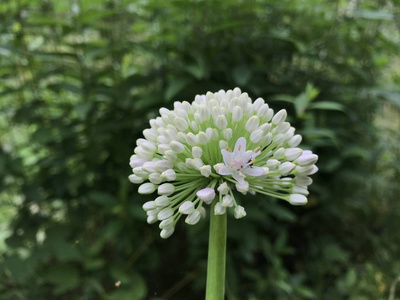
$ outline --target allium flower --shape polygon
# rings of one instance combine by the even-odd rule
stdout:
[[[204,204],[208,205],[217,200],[212,213],[219,215],[231,211],[236,219],[246,216],[245,208],[237,203],[233,191],[236,190],[241,193],[259,193],[284,200],[294,205],[302,205],[307,203],[308,187],[312,182],[310,176],[319,170],[315,165],[318,156],[309,151],[298,148],[302,138],[285,120],[287,115],[286,110],[281,110],[275,114],[271,108],[260,98],[252,102],[247,93],[242,93],[239,88],[226,91],[222,90],[216,93],[209,92],[205,95],[197,95],[193,103],[185,102],[175,102],[173,110],[161,108],[159,117],[150,120],[150,128],[143,131],[144,138],[138,139],[136,147],[130,161],[133,173],[128,180],[139,185],[139,194],[151,194],[156,191],[159,196],[153,201],[146,202],[142,207],[147,213],[148,224],[160,221],[161,237],[168,238],[173,232],[177,222],[183,215],[187,224],[194,225],[205,215]]]

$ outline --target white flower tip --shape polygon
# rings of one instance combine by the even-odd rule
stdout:
[[[179,208],[179,212],[183,214],[189,214],[193,212],[194,210],[194,206],[192,202],[190,201],[185,201],[185,202],[181,204]]]
[[[225,195],[229,193],[230,189],[227,184],[226,182],[223,182],[217,189],[220,194]]]
[[[214,189],[210,188],[206,188],[199,190],[196,194],[199,199],[203,201],[207,204],[209,204],[213,201],[215,197],[215,193]]]
[[[236,185],[236,189],[243,194],[246,194],[248,192],[249,188],[249,183],[246,181],[242,181],[244,182],[237,182]]]
[[[226,207],[224,207],[219,201],[214,207],[214,214],[217,215],[222,215],[226,213]]]
[[[224,166],[226,165],[223,163],[217,163],[219,164],[215,164],[213,167],[215,171],[219,174],[219,170]]]
[[[238,219],[245,217],[247,213],[246,212],[244,208],[245,207],[243,207],[239,205],[236,208],[235,206],[234,212],[234,216],[237,220]]]
[[[303,205],[307,204],[307,199],[304,195],[298,194],[291,194],[289,197],[289,203],[293,205]]]
[[[222,206],[225,207],[232,207],[234,205],[234,201],[232,197],[229,195],[225,195],[222,199]]]
[[[166,239],[172,235],[175,229],[171,226],[172,227],[168,227],[161,230],[160,234],[161,238]]]
[[[200,218],[201,218],[202,214],[199,210],[196,209],[186,217],[185,222],[186,223],[190,225],[194,225],[199,222]]]
[[[150,194],[154,192],[157,188],[157,186],[152,183],[145,183],[141,185],[140,184],[138,191],[139,194]]]

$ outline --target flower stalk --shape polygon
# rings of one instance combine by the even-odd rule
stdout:
[[[206,300],[223,300],[225,292],[225,283],[226,261],[226,244],[227,222],[227,214],[217,215],[211,212],[210,217],[209,248],[208,253],[207,278],[206,291]],[[211,211],[213,211],[217,201],[213,201],[211,204]]]

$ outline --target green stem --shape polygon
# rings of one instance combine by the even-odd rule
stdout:
[[[208,256],[207,277],[206,296],[206,300],[223,300],[225,292],[226,245],[227,219],[227,214],[219,215],[214,215],[214,207],[218,200],[214,200],[211,204],[210,211],[210,222],[209,245]]]

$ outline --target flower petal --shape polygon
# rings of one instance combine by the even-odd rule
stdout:
[[[242,153],[246,152],[246,139],[244,137],[240,137],[237,141],[235,145],[234,152],[236,156],[238,153]]]
[[[242,170],[242,173],[252,176],[257,176],[255,177],[261,176],[265,173],[264,168],[260,167],[253,167],[246,168]]]
[[[221,153],[223,157],[224,162],[226,165],[230,165],[232,161],[232,153],[224,149],[220,151],[222,152]]]
[[[224,165],[226,166],[222,166],[218,171],[219,174],[222,175],[231,175],[234,171],[233,169],[228,166]]]
[[[234,171],[233,173],[232,171],[232,177],[239,183],[243,183],[245,178],[245,175],[240,172],[239,172],[235,170]]]

